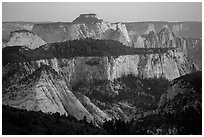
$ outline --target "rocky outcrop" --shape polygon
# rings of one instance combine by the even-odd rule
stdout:
[[[63,77],[60,77],[51,67],[44,65],[43,65],[37,69],[32,73],[26,77],[21,79],[21,77],[18,77],[19,80],[14,84],[13,85],[3,89],[3,103],[4,105],[8,105],[22,109],[32,110],[37,111],[41,110],[42,112],[49,113],[54,113],[58,112],[61,114],[71,115],[77,118],[78,119],[83,119],[84,116],[86,116],[88,121],[90,121],[94,119],[91,115],[70,90],[68,85],[67,84],[63,79]]]
[[[84,95],[78,92],[75,92],[76,97],[78,98],[83,105],[89,112],[93,117],[95,122],[100,124],[105,122],[106,121],[111,119],[112,118],[108,115],[93,103],[92,103],[90,99]]]
[[[18,30],[20,31],[15,31],[11,33],[10,39],[6,45],[7,46],[24,46],[28,48],[33,49],[37,48],[47,43],[45,42],[39,37],[32,32],[27,30]]]

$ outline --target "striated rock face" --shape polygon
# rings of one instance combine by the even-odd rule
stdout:
[[[89,112],[93,117],[95,122],[100,123],[102,123],[106,121],[106,120],[110,120],[111,119],[110,116],[109,116],[103,111],[99,109],[96,105],[92,103],[90,99],[84,95],[78,92],[75,92],[75,94],[80,101]]]
[[[15,31],[11,33],[11,35],[10,39],[6,45],[7,46],[23,46],[27,47],[31,49],[34,49],[39,47],[47,43],[45,42],[39,37],[32,32],[27,30],[21,30],[19,31]]]
[[[50,112],[53,113],[58,112],[61,114],[69,114],[77,118],[78,119],[83,119],[84,116],[86,116],[88,121],[94,120],[93,119],[93,118],[71,91],[69,89],[66,82],[63,79],[63,78],[58,75],[52,68],[48,66],[42,65],[42,66],[26,77],[24,78],[18,77],[18,81],[14,84],[13,85],[3,89],[3,104],[23,109],[38,111],[40,110],[46,113]]]

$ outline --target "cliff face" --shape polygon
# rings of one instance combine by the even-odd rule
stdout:
[[[43,24],[38,24],[33,27],[32,31],[42,38],[42,39],[48,43],[57,42],[59,41],[72,40],[83,38],[105,39],[116,40],[126,45],[129,45],[130,43],[130,39],[126,29],[125,25],[120,23],[97,22],[93,23],[85,23],[81,22],[83,23],[63,23]]]
[[[78,57],[71,59],[60,59],[56,58],[50,59],[46,59],[34,61],[18,63],[13,64],[9,64],[3,67],[3,77],[8,75],[8,73],[15,72],[14,74],[18,75],[17,77],[21,77],[20,75],[27,75],[31,73],[42,65],[47,65],[51,67],[62,76],[63,76],[68,84],[74,85],[79,82],[83,81],[89,83],[92,79],[105,80],[113,80],[118,78],[124,75],[131,74],[141,77],[145,78],[164,77],[171,80],[184,74],[191,72],[191,68],[187,60],[183,57],[183,53],[175,51],[170,51],[166,53],[161,54],[133,55],[127,55],[116,57]],[[12,82],[13,78],[9,79],[7,76],[8,81]],[[14,68],[18,69],[16,73]],[[23,72],[18,72],[21,70]]]
[[[39,37],[32,32],[27,30],[21,30],[19,31],[15,31],[11,33],[11,35],[10,39],[6,45],[7,46],[23,46],[27,47],[31,49],[34,49],[39,47],[47,43],[45,42]]]
[[[166,26],[159,32],[157,33],[153,30],[155,29],[148,29],[146,34],[140,35],[137,36],[136,34],[131,31],[130,30],[129,35],[132,41],[133,47],[138,48],[176,48],[180,51],[183,52],[184,56],[191,62],[194,63],[195,67],[200,69],[201,71],[202,65],[202,42],[201,38],[197,38],[185,37],[176,36],[169,28],[170,27]]]

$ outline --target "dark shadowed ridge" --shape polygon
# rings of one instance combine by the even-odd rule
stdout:
[[[144,54],[161,53],[165,53],[169,50],[175,49],[173,48],[147,48],[149,49],[141,48],[133,48],[126,46],[119,42],[111,40],[98,40],[87,38],[88,39],[84,39],[69,41],[52,43],[46,44],[38,48],[34,49],[33,50],[22,46],[5,47],[2,51],[3,61],[3,65],[7,64],[8,63],[21,62],[37,60],[42,59],[48,59],[56,57],[57,58],[65,58],[67,59],[75,57],[90,56],[97,56],[101,57],[106,56],[114,56],[127,55]]]

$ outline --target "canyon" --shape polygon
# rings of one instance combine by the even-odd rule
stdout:
[[[26,25],[22,28],[12,31],[8,40],[3,42],[3,64],[2,68],[3,104],[12,106],[17,108],[38,111],[40,110],[46,113],[52,113],[59,112],[60,114],[71,115],[80,120],[86,117],[88,122],[92,121],[99,126],[104,122],[113,118],[128,120],[135,116],[130,115],[148,111],[138,105],[134,106],[134,99],[130,99],[129,102],[124,99],[114,102],[97,99],[93,97],[94,94],[101,95],[102,99],[106,96],[112,99],[118,99],[122,91],[130,88],[119,79],[129,75],[139,78],[135,82],[139,83],[134,94],[138,98],[142,96],[145,100],[145,107],[148,106],[148,99],[154,101],[154,109],[148,109],[152,112],[159,102],[155,93],[148,92],[152,87],[143,87],[142,79],[146,79],[163,78],[170,81],[183,75],[202,70],[202,42],[200,29],[201,23],[197,22],[183,22],[179,23],[159,22],[125,23],[110,23],[97,18],[95,14],[83,14],[72,22],[42,23],[38,23],[30,25],[28,30],[24,30]],[[93,84],[96,82],[100,83],[104,82],[108,84]],[[4,31],[9,32],[9,29]],[[132,110],[132,113],[127,112]],[[6,24],[3,23],[5,28]]]

